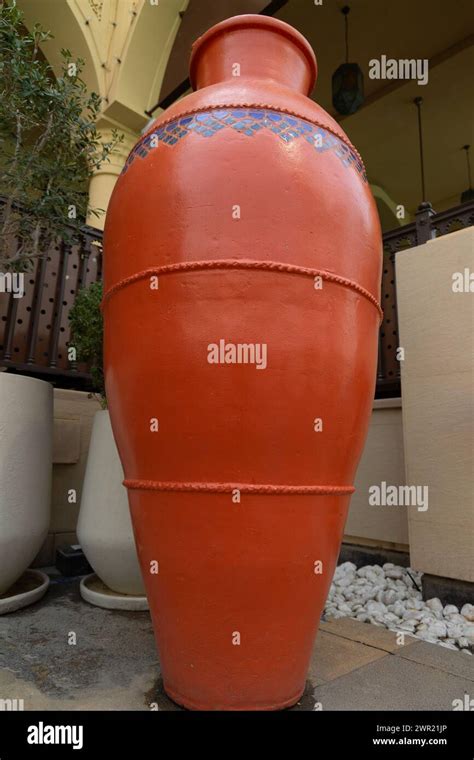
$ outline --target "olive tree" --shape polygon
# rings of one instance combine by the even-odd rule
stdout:
[[[100,209],[88,208],[88,184],[92,175],[110,155],[121,138],[116,131],[109,142],[103,142],[95,124],[101,109],[101,98],[95,93],[90,93],[80,76],[84,61],[74,60],[70,50],[62,50],[62,73],[57,77],[43,54],[52,35],[36,24],[29,32],[23,22],[23,17],[14,0],[0,0],[0,193],[5,198],[0,210],[0,269],[27,269],[29,263],[44,253],[52,242],[60,237],[73,242],[78,236],[88,214],[97,216],[104,212]]]

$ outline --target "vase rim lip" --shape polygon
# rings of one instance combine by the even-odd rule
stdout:
[[[291,40],[305,55],[311,74],[308,90],[308,96],[314,87],[317,76],[317,60],[312,47],[307,39],[297,30],[289,24],[274,17],[256,14],[243,14],[228,18],[214,25],[196,39],[191,48],[191,54],[189,68],[189,77],[193,89],[195,90],[197,61],[203,46],[212,38],[230,30],[255,28],[271,30]]]
[[[39,387],[40,385],[45,388],[48,387],[51,389],[51,394],[53,388],[52,384],[46,380],[30,376],[17,374],[16,372],[8,372],[5,368],[5,370],[0,371],[0,383],[4,382],[3,378],[8,378],[5,383],[10,383],[13,385],[17,384],[22,385],[31,385],[35,384]]]

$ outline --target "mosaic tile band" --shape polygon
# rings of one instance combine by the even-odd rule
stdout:
[[[127,159],[122,172],[125,173],[136,158],[144,158],[161,143],[172,146],[191,133],[196,133],[208,139],[224,129],[231,129],[251,137],[262,130],[271,131],[287,144],[302,138],[319,153],[331,150],[345,166],[355,169],[362,179],[367,182],[366,172],[361,160],[349,147],[331,132],[304,119],[269,109],[248,108],[232,109],[215,109],[182,116],[159,127],[154,131],[147,134],[133,149]]]

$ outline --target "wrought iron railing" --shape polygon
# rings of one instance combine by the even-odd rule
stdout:
[[[78,244],[61,243],[50,246],[43,256],[33,262],[31,270],[24,273],[24,295],[19,299],[11,293],[0,292],[0,366],[7,367],[9,371],[47,379],[59,387],[93,390],[87,366],[69,360],[67,351],[70,334],[68,315],[79,290],[100,279],[102,274],[102,233],[90,227],[84,227]],[[6,199],[0,198],[0,213]]]
[[[93,389],[87,366],[68,361],[67,351],[69,336],[68,314],[78,291],[92,282],[102,279],[102,233],[88,226],[83,232],[80,243],[76,245],[60,244],[51,247],[25,276],[25,296],[15,299],[12,294],[0,293],[0,365],[11,371],[51,380],[56,386],[88,390]],[[400,396],[400,365],[397,358],[398,330],[395,267],[395,255],[398,251],[421,244],[430,239],[474,224],[474,201],[469,202],[436,215],[428,204],[421,205],[414,222],[383,234],[384,260],[381,295],[384,317],[380,332],[376,397]]]

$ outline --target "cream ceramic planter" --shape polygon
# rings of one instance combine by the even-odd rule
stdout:
[[[80,508],[77,530],[78,539],[89,562],[97,575],[108,587],[119,594],[145,595],[144,588],[138,563],[128,504],[127,492],[122,483],[124,476],[112,432],[108,411],[98,411],[94,418]]]
[[[0,371],[0,594],[5,593],[25,571],[39,550],[48,532],[50,519],[53,419],[53,389],[49,383]]]

